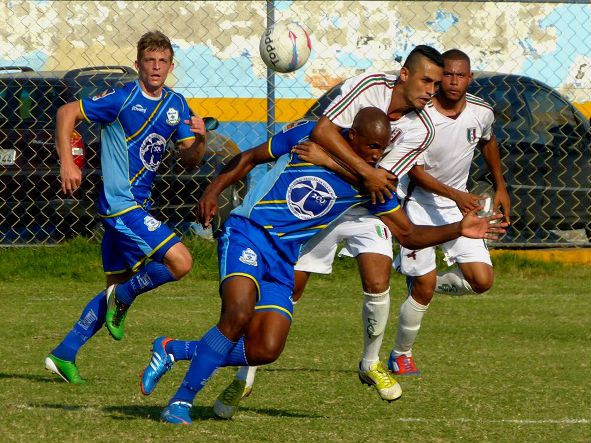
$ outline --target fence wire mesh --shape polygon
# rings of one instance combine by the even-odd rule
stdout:
[[[136,42],[145,31],[159,29],[170,37],[175,47],[175,68],[167,83],[185,96],[196,114],[218,118],[220,127],[209,134],[207,159],[197,172],[186,172],[178,165],[173,148],[162,163],[153,196],[156,215],[183,230],[195,230],[193,210],[201,191],[233,154],[264,142],[267,136],[267,71],[258,54],[258,44],[269,19],[299,21],[312,35],[313,52],[307,64],[295,73],[275,76],[273,130],[304,116],[317,99],[347,78],[368,70],[396,71],[414,45],[429,44],[440,50],[459,48],[471,56],[473,70],[478,71],[472,91],[493,104],[496,118],[495,127],[513,205],[513,228],[500,242],[503,246],[588,245],[591,232],[591,166],[589,122],[591,111],[591,6],[586,2],[441,2],[425,1],[391,2],[242,1],[208,2],[9,1],[0,3],[0,105],[0,245],[54,243],[78,234],[94,237],[100,230],[94,207],[101,174],[99,156],[100,127],[80,124],[73,140],[73,149],[84,147],[83,186],[72,199],[60,196],[59,169],[54,143],[55,113],[59,105],[135,79]],[[471,190],[490,193],[491,183],[481,156],[476,155],[471,175]],[[246,189],[241,185],[228,190],[221,202],[226,213],[240,201]]]

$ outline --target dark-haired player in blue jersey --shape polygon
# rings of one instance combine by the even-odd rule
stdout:
[[[218,252],[222,305],[220,319],[199,341],[184,341],[160,338],[154,342],[152,359],[144,371],[141,386],[143,394],[150,394],[159,380],[176,360],[192,360],[181,386],[162,413],[162,420],[177,424],[191,424],[190,411],[195,397],[218,367],[267,364],[276,360],[283,350],[291,324],[293,305],[291,296],[294,284],[294,267],[303,243],[355,205],[366,205],[372,213],[381,216],[401,243],[421,247],[463,235],[482,238],[503,231],[501,224],[489,227],[488,219],[479,219],[472,213],[461,222],[439,228],[414,226],[409,222],[395,197],[382,203],[369,204],[370,197],[332,171],[303,161],[297,155],[298,146],[308,141],[314,122],[304,122],[273,137],[266,143],[236,156],[206,190],[199,204],[199,220],[207,227],[217,209],[217,199],[220,192],[230,184],[245,176],[255,165],[275,160],[276,164],[247,195],[243,204],[234,210],[224,225],[219,241]],[[390,139],[390,123],[385,113],[377,108],[365,108],[358,113],[348,134],[348,138],[356,153],[369,163],[376,165]],[[335,163],[333,167],[350,180],[356,180],[355,176]]]
[[[56,141],[60,162],[60,174],[63,194],[72,194],[79,188],[82,177],[81,171],[74,163],[69,143],[75,124],[83,120],[101,124],[101,160],[102,182],[99,194],[98,211],[105,229],[102,245],[103,266],[106,276],[106,290],[99,292],[85,307],[80,318],[63,340],[45,359],[46,368],[62,377],[65,381],[77,384],[83,382],[75,362],[78,350],[105,324],[115,340],[122,340],[124,321],[129,307],[137,296],[168,282],[179,280],[192,269],[192,256],[173,231],[148,213],[151,205],[150,196],[157,169],[169,141],[175,142],[179,147],[181,162],[188,168],[193,168],[201,161],[205,148],[205,129],[203,119],[192,115],[184,97],[165,86],[166,77],[173,69],[173,50],[170,40],[158,30],[143,34],[137,45],[137,61],[138,79],[119,88],[108,90],[94,97],[71,102],[59,108],[57,115]]]

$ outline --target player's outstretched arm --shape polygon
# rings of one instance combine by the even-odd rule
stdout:
[[[82,172],[74,162],[70,143],[75,124],[84,119],[79,101],[74,101],[61,106],[57,111],[56,120],[56,128],[55,137],[56,147],[60,162],[61,191],[66,195],[72,195],[80,186],[82,178]]]
[[[498,212],[500,207],[501,208],[507,222],[510,223],[510,211],[511,207],[510,198],[506,188],[505,180],[503,176],[499,150],[496,139],[493,134],[490,140],[486,141],[481,147],[483,156],[491,173],[495,187],[495,193],[493,205],[493,209]]]
[[[373,168],[354,152],[347,142],[340,133],[341,129],[324,115],[318,122],[311,135],[311,139],[323,147],[328,153],[332,155],[360,177],[364,186],[372,195],[372,203],[378,200],[382,203],[387,199],[392,198],[395,187],[396,176],[392,174],[384,169],[377,168]]]
[[[191,170],[197,167],[200,163],[205,153],[206,139],[206,131],[204,122],[202,118],[196,115],[194,115],[189,119],[183,122],[189,126],[189,130],[195,135],[195,138],[183,141],[179,143],[179,155],[181,164],[187,169]]]
[[[267,142],[256,147],[238,154],[231,159],[224,167],[220,173],[207,187],[199,200],[197,208],[197,220],[205,228],[209,227],[213,218],[218,210],[218,196],[228,187],[244,178],[256,165],[269,162],[274,160],[269,151]]]
[[[379,216],[397,239],[401,245],[409,249],[416,250],[431,246],[435,246],[462,236],[473,238],[479,238],[492,240],[496,240],[500,234],[505,233],[505,228],[509,225],[505,222],[497,223],[503,216],[499,214],[483,218],[476,217],[476,211],[483,208],[480,206],[467,214],[462,221],[441,226],[431,226],[415,225],[411,222],[403,211],[399,210]]]

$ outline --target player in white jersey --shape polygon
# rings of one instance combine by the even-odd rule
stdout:
[[[355,159],[361,160],[351,149],[340,133],[341,129],[350,127],[358,111],[367,107],[376,107],[388,114],[392,132],[387,153],[381,160],[377,169],[370,169],[369,174],[380,171],[393,179],[391,183],[393,189],[396,178],[406,173],[433,139],[433,126],[427,113],[421,111],[436,91],[441,79],[443,62],[438,51],[430,47],[421,45],[415,48],[408,56],[398,78],[384,73],[363,74],[346,80],[341,87],[341,93],[326,110],[312,134],[316,141],[355,171],[362,171],[366,164],[355,166]],[[361,209],[352,209],[337,222],[312,239],[305,247],[296,266],[295,286],[293,296],[294,301],[298,300],[303,291],[310,273],[330,273],[338,242],[344,240],[353,256],[357,258],[363,287],[364,303],[362,313],[364,328],[364,352],[359,367],[360,380],[374,386],[382,398],[387,399],[392,387],[397,383],[387,369],[379,360],[379,353],[388,317],[390,304],[389,283],[392,260],[392,236],[387,227],[376,217]],[[244,367],[239,370],[237,377],[218,398],[214,410],[222,419],[231,416],[241,397],[250,393],[254,380],[255,368]],[[298,151],[298,155],[307,161],[329,167],[319,153]]]
[[[469,57],[461,50],[453,49],[444,53],[444,70],[442,83],[439,92],[427,108],[435,127],[435,137],[428,150],[422,153],[417,165],[399,183],[398,192],[408,216],[413,223],[436,226],[456,221],[465,213],[479,206],[484,196],[468,193],[467,182],[474,151],[478,146],[481,150],[495,184],[495,194],[491,209],[497,211],[501,208],[507,221],[509,221],[510,202],[502,172],[498,147],[492,131],[494,119],[493,110],[488,103],[466,92],[472,77]],[[413,250],[401,247],[395,265],[399,271],[409,277],[409,296],[401,306],[396,341],[387,365],[397,375],[420,375],[412,355],[412,346],[417,336],[422,320],[437,287],[437,292],[456,294],[483,293],[493,285],[494,274],[490,255],[484,242],[461,237],[441,245],[448,266],[457,263],[460,268],[437,275],[435,257],[435,247]]]

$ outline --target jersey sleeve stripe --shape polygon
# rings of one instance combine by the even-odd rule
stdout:
[[[188,136],[190,137],[186,137],[182,139],[177,140],[176,144],[181,143],[188,140],[195,139],[195,136]]]
[[[409,152],[390,168],[390,172],[398,176],[403,175],[409,168],[420,154],[427,149],[434,139],[435,131],[434,126],[428,114],[423,111],[418,111],[417,114],[420,120],[427,129],[427,133],[424,140],[418,148]]]
[[[374,215],[379,216],[387,214],[396,212],[397,211],[401,208],[400,204],[395,207],[389,210],[381,212],[375,213],[374,214]]]
[[[79,107],[84,119],[89,123],[92,123],[85,113],[83,104],[82,100],[79,100]]]
[[[381,85],[385,85],[390,88],[394,87],[395,82],[389,80],[382,74],[375,74],[365,78],[340,100],[332,105],[325,111],[324,115],[331,120],[334,120],[339,115],[363,92],[372,87]]]
[[[274,159],[276,158],[272,152],[272,137],[268,139],[267,148],[268,146],[268,153],[271,158]]]
[[[486,101],[476,96],[470,94],[466,94],[466,101],[472,104],[480,106],[487,108],[493,112],[493,108],[491,104]]]

